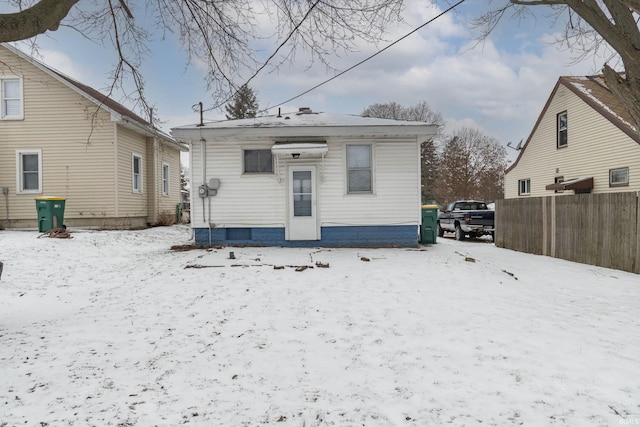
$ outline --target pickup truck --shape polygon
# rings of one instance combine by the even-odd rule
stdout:
[[[454,232],[456,240],[462,240],[467,236],[474,238],[484,235],[491,235],[493,240],[495,230],[494,223],[494,211],[489,209],[485,202],[473,200],[462,200],[451,203],[439,214],[437,222],[437,233],[439,237],[443,237],[445,231]]]

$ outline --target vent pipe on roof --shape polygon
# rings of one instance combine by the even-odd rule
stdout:
[[[204,126],[203,119],[203,103],[201,102],[199,102],[200,121],[200,122],[198,126],[200,126],[198,127]]]
[[[281,118],[282,117],[281,114],[281,108],[278,108],[278,113],[277,118]]]

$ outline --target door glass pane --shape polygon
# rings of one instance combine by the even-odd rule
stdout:
[[[299,195],[294,195],[294,216],[298,217],[305,216],[305,217],[312,216],[312,196],[309,194],[301,194]]]
[[[294,216],[312,216],[312,175],[311,171],[293,171],[292,177],[293,195],[293,202]]]

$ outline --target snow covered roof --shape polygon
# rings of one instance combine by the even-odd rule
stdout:
[[[597,76],[574,77],[565,76],[561,77],[559,82],[563,84],[588,104],[630,136],[640,143],[638,139],[638,131],[633,123],[633,120],[623,105],[607,86],[603,75],[595,75]]]
[[[604,75],[596,75],[594,76],[561,76],[558,81],[551,94],[526,142],[520,151],[516,160],[506,171],[507,174],[516,166],[526,150],[531,139],[535,133],[551,101],[554,97],[561,86],[565,87],[572,92],[614,125],[630,137],[631,139],[640,144],[640,133],[633,123],[633,119],[619,99],[611,92],[604,79]]]
[[[230,137],[239,135],[282,136],[328,136],[337,134],[386,135],[390,134],[401,135],[424,135],[428,137],[435,135],[438,126],[424,122],[384,119],[342,114],[332,114],[321,112],[313,112],[309,109],[301,109],[301,111],[246,119],[228,120],[198,124],[194,124],[172,128],[172,134],[178,138],[192,138],[194,130],[203,135],[208,134],[218,137]]]
[[[292,113],[286,113],[253,118],[233,120],[227,120],[205,123],[202,125],[196,124],[181,126],[175,129],[203,128],[208,129],[242,128],[273,127],[342,126],[423,126],[429,124],[424,122],[395,120],[366,117],[357,115],[337,114],[331,114],[323,112],[313,112],[310,110],[305,110]]]

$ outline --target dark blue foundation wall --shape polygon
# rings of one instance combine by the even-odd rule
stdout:
[[[203,245],[258,246],[305,247],[418,247],[419,233],[417,224],[412,226],[359,226],[321,227],[321,240],[313,241],[285,241],[285,228],[198,228],[194,229],[196,245]]]

